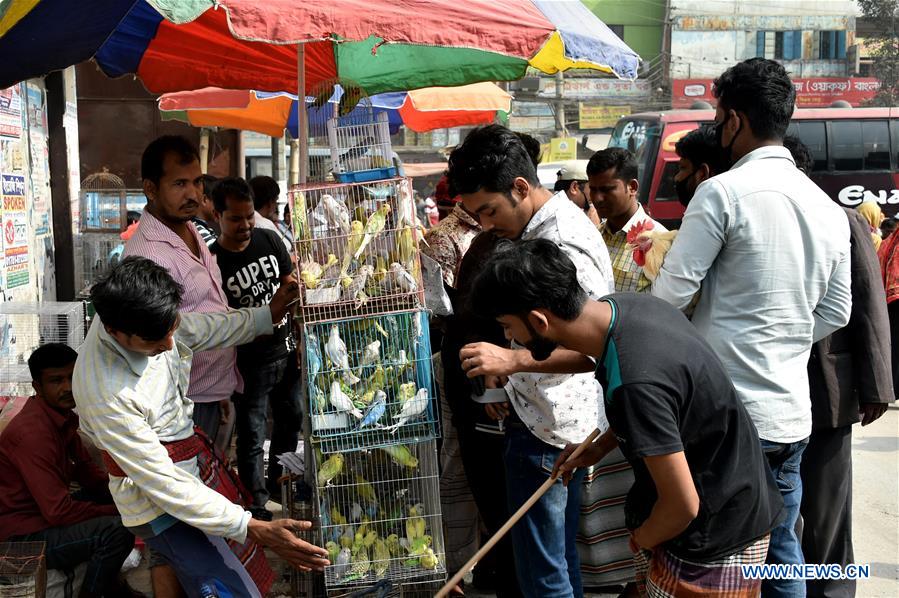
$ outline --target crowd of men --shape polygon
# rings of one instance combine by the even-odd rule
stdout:
[[[649,272],[635,260],[629,232],[652,219],[639,202],[638,162],[626,149],[610,148],[562,168],[554,192],[538,183],[539,143],[498,125],[475,128],[448,158],[448,190],[460,202],[427,235],[422,250],[440,265],[454,312],[440,321],[441,399],[445,433],[441,461],[446,527],[446,564],[451,574],[488,537],[555,472],[562,475],[475,570],[475,584],[500,596],[577,597],[587,588],[617,586],[623,596],[852,596],[852,580],[746,579],[743,564],[851,563],[851,428],[877,420],[894,399],[887,296],[868,222],[855,212],[841,209],[809,179],[808,151],[785,135],[795,105],[795,90],[782,65],[756,58],[730,68],[715,81],[716,126],[695,130],[678,141],[677,195],[687,211],[658,272]],[[35,395],[0,437],[0,540],[42,540],[51,569],[89,563],[81,596],[123,596],[119,568],[139,537],[149,548],[155,596],[201,596],[211,587],[239,596],[264,596],[274,579],[262,546],[305,571],[327,567],[327,552],[295,537],[311,523],[273,518],[265,503],[276,497],[281,470],[271,459],[265,472],[263,444],[271,424],[271,455],[295,449],[303,410],[289,305],[298,292],[289,226],[277,216],[278,185],[268,177],[213,179],[201,173],[197,151],[185,138],[166,136],[148,145],[140,164],[147,206],[126,240],[122,261],[91,289],[97,316],[79,353],[63,345],[41,346],[29,359]],[[482,405],[471,400],[479,377],[486,388],[504,389],[507,401]],[[230,446],[231,424],[236,428],[237,481],[221,453]],[[571,460],[572,450],[597,427],[602,433],[586,452]],[[103,469],[83,445],[79,431],[99,449]]]

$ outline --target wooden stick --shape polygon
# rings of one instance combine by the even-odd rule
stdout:
[[[549,477],[513,515],[507,521],[443,587],[436,595],[436,598],[445,598],[449,593],[463,578],[499,541],[552,486],[558,480],[558,473]],[[569,456],[565,462],[577,458],[600,434],[599,429],[595,429]]]

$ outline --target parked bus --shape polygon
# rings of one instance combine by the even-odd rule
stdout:
[[[814,169],[811,177],[833,200],[846,207],[854,207],[867,200],[876,200],[887,216],[894,216],[899,210],[899,107],[887,108],[846,108],[796,109],[788,133],[797,135],[809,148],[814,159]],[[684,209],[677,199],[673,178],[678,169],[675,143],[690,131],[702,125],[712,125],[715,115],[714,110],[676,110],[631,115],[618,121],[608,145],[615,147],[624,147],[634,152],[640,165],[640,200],[654,218],[669,226],[678,226]]]

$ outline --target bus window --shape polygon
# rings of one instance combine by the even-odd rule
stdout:
[[[889,130],[887,121],[866,120],[862,122],[862,138],[864,150],[864,170],[890,170]]]
[[[655,198],[658,201],[669,201],[678,199],[674,181],[674,177],[678,170],[679,166],[679,161],[667,161],[663,170]]]
[[[808,147],[813,159],[813,171],[826,171],[828,166],[827,159],[827,150],[825,126],[824,121],[793,121],[789,127],[788,134],[798,136],[803,143]]]
[[[833,120],[831,124],[832,154],[834,162],[834,169],[838,171],[855,171],[862,170],[864,165],[861,122],[856,120]]]
[[[609,142],[609,147],[618,147],[627,149],[634,154],[638,164],[638,179],[640,187],[639,196],[639,201],[644,204],[648,203],[650,188],[652,184],[653,170],[655,166],[661,132],[661,122],[645,119],[622,119],[617,123]]]

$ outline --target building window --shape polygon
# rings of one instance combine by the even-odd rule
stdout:
[[[624,25],[619,25],[607,24],[610,30],[618,37],[622,40],[624,40]]]
[[[798,30],[792,31],[781,31],[775,32],[775,58],[783,60],[798,60],[802,58],[802,32]]]
[[[818,58],[826,60],[846,59],[846,31],[819,31],[819,49]]]

